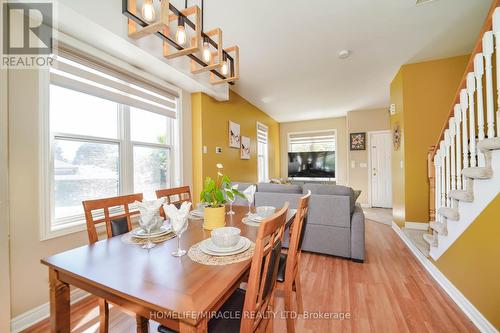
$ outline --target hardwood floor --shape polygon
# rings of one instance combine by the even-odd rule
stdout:
[[[366,221],[366,249],[367,257],[364,264],[355,263],[345,259],[308,253],[303,253],[301,272],[304,308],[310,316],[320,313],[345,313],[350,319],[328,319],[298,318],[295,332],[462,332],[478,332],[475,327],[424,270],[390,227],[376,222]],[[71,324],[75,333],[98,332],[98,311],[96,298],[90,297],[72,307]],[[121,312],[115,308],[110,309],[110,332],[135,332],[135,318]],[[279,293],[276,300],[277,314],[274,324],[274,332],[286,332],[285,319],[281,318],[283,307],[283,299]],[[43,321],[24,332],[49,332],[48,321]],[[150,323],[150,332],[156,332],[156,323]]]

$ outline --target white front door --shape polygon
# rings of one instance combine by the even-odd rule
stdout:
[[[370,171],[371,187],[371,206],[373,207],[392,208],[392,189],[391,166],[391,160],[392,144],[391,131],[383,132],[370,133],[369,139],[370,159],[370,163],[371,167]]]

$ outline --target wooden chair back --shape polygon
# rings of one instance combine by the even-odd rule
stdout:
[[[306,195],[300,198],[295,217],[290,227],[289,235],[290,237],[289,246],[287,254],[287,259],[285,273],[285,283],[293,283],[295,278],[298,273],[301,250],[304,221],[307,216],[308,210],[311,193],[309,190]]]
[[[184,186],[180,187],[174,188],[156,190],[156,196],[158,199],[162,198],[166,198],[165,204],[172,204],[179,208],[183,202],[192,202],[191,194],[189,186]],[[160,209],[160,214],[163,218],[166,216],[162,206]]]
[[[255,244],[255,248],[250,270],[244,304],[243,313],[249,314],[242,317],[240,331],[243,332],[253,332],[257,330],[265,330],[266,326],[272,323],[271,313],[274,305],[274,294],[278,269],[279,259],[281,251],[282,241],[289,204],[287,202],[277,213],[262,221],[259,227],[258,233]]]
[[[130,210],[129,205],[137,201],[143,201],[143,196],[142,192],[137,194],[133,194],[101,199],[87,200],[82,202],[85,214],[89,243],[92,244],[98,241],[98,237],[96,229],[96,225],[103,223],[105,223],[107,237],[110,238],[119,234],[132,230],[132,226],[131,217],[140,214],[138,210]],[[118,214],[110,215],[110,209],[115,207],[123,207],[123,211]],[[94,219],[93,212],[97,210],[103,210],[104,214],[103,218]],[[126,228],[122,225],[126,222]]]

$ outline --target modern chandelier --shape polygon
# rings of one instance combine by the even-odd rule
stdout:
[[[239,79],[239,48],[237,44],[223,49],[222,31],[219,27],[204,33],[203,28],[203,12],[204,4],[201,0],[201,8],[195,5],[187,8],[187,0],[185,0],[185,6],[184,10],[179,10],[167,0],[139,0],[140,4],[135,0],[123,0],[122,13],[128,17],[128,36],[132,39],[138,39],[150,35],[155,35],[163,41],[163,56],[168,59],[186,56],[190,58],[190,71],[195,74],[209,72],[211,85],[226,83],[233,85],[235,81]],[[154,1],[159,1],[159,15],[155,6]]]

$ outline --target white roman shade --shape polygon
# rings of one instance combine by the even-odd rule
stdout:
[[[51,83],[66,88],[78,91],[98,97],[144,110],[167,116],[172,118],[176,118],[177,103],[177,95],[171,91],[155,86],[144,81],[133,77],[123,72],[79,55],[59,50],[58,56],[50,70],[50,75]]]
[[[257,141],[260,143],[267,144],[268,142],[268,130],[267,126],[263,125],[264,124],[257,123]]]
[[[289,152],[296,152],[319,151],[334,151],[336,144],[336,135],[335,130],[326,130],[324,131],[313,132],[293,133],[289,133]]]

